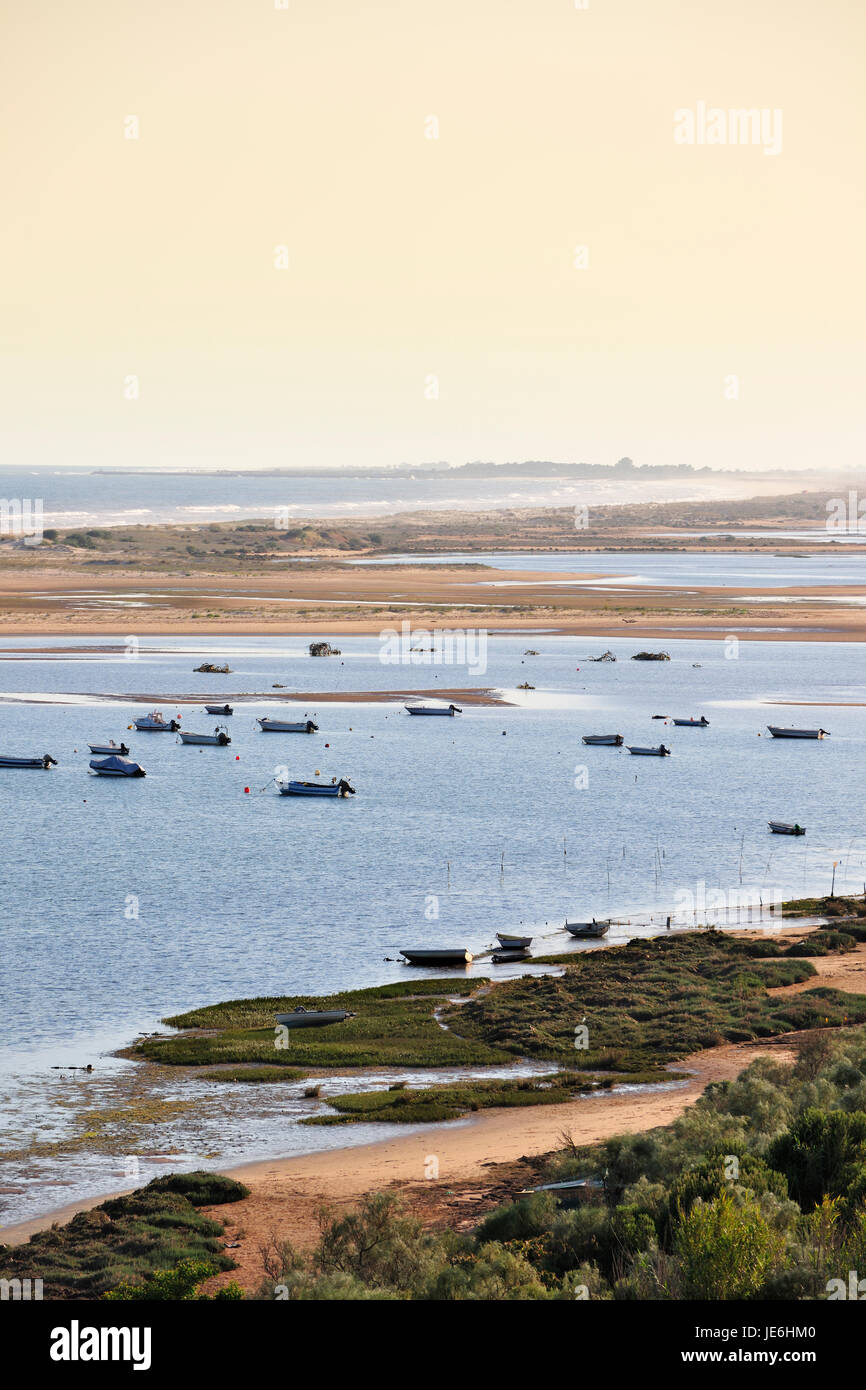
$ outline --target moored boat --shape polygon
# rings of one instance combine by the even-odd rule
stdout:
[[[290,1013],[281,1013],[275,1015],[277,1023],[287,1028],[299,1028],[320,1027],[342,1022],[357,1015],[343,1010],[307,1010],[300,1006]]]
[[[710,722],[703,716],[699,719],[692,718],[688,719],[673,719],[673,724],[678,727],[708,727]]]
[[[174,719],[166,720],[161,711],[155,710],[145,716],[134,720],[135,727],[138,731],[153,732],[177,732],[180,726],[179,721]]]
[[[257,719],[262,732],[281,732],[304,733],[310,734],[318,731],[318,725],[313,721],[309,719],[302,721],[287,721],[266,717]]]
[[[605,735],[591,735],[582,737],[582,741],[585,745],[594,746],[610,746],[619,747],[623,745],[624,740],[623,736],[616,734],[609,734]]]
[[[221,705],[210,705],[206,704],[204,707],[206,714],[213,715],[232,716],[234,712],[233,707],[228,704]]]
[[[828,731],[821,729],[784,728],[776,726],[767,726],[773,738],[782,739],[820,739],[828,735]]]
[[[30,757],[0,756],[0,767],[21,768],[38,768],[47,770],[53,765],[57,765],[56,760],[46,753],[40,756]]]
[[[138,763],[120,756],[113,755],[103,759],[93,759],[89,765],[91,770],[96,774],[101,776],[124,777],[142,777],[146,775],[145,771]]]
[[[662,757],[671,755],[671,751],[663,744],[656,747],[648,747],[628,746],[629,753],[633,755]]]
[[[410,964],[429,966],[459,966],[471,963],[473,958],[471,953],[464,948],[452,948],[426,949],[402,949],[401,953]]]
[[[801,827],[798,823],[784,823],[769,821],[768,825],[772,833],[795,836],[805,835],[805,827]]]
[[[610,921],[599,921],[593,919],[588,922],[565,922],[565,928],[572,936],[580,938],[600,938],[607,934],[610,928]]]
[[[212,734],[201,734],[182,731],[179,736],[183,744],[226,746],[231,743],[231,739],[226,730],[217,727]]]
[[[106,744],[98,744],[92,743],[88,745],[91,753],[96,755],[113,756],[111,755],[127,756],[130,750],[123,742],[118,746],[113,739]]]
[[[445,716],[453,716],[459,713],[463,710],[452,703],[447,706],[437,706],[413,704],[411,705],[407,704],[404,707],[410,715]]]
[[[354,789],[347,780],[341,779],[340,781],[328,784],[299,781],[293,781],[279,785],[279,791],[281,795],[292,796],[345,797],[356,794]]]
[[[505,933],[497,932],[496,935],[501,946],[506,949],[528,949],[532,941],[532,936],[517,935]]]
[[[531,953],[527,948],[522,949],[517,948],[497,951],[490,956],[493,963],[498,964],[510,963],[523,961],[531,958]]]

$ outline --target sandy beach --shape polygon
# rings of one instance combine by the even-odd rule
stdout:
[[[209,1287],[235,1280],[247,1291],[256,1290],[263,1278],[261,1249],[276,1239],[307,1249],[317,1242],[320,1209],[350,1209],[365,1192],[396,1191],[429,1228],[469,1229],[484,1213],[537,1181],[544,1157],[573,1143],[584,1146],[624,1132],[644,1132],[672,1123],[712,1083],[732,1079],[757,1058],[765,1056],[787,1063],[796,1057],[797,1033],[754,1043],[725,1044],[698,1052],[676,1064],[674,1070],[693,1073],[687,1082],[623,1093],[612,1092],[576,1099],[563,1105],[493,1110],[411,1134],[391,1136],[374,1143],[289,1158],[275,1158],[233,1167],[216,1167],[250,1187],[250,1196],[235,1205],[210,1209],[210,1214],[226,1224],[226,1240],[238,1269],[216,1277]],[[812,959],[818,977],[777,990],[780,995],[823,986],[857,994],[866,993],[866,942],[848,953]],[[21,1244],[37,1231],[70,1220],[77,1212],[92,1209],[115,1191],[4,1229],[5,1243]],[[439,1167],[436,1180],[426,1177],[432,1158]],[[792,941],[807,930],[794,926],[785,936]],[[760,932],[744,932],[737,935],[760,936]]]

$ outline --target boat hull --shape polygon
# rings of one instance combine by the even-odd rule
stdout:
[[[767,726],[773,738],[780,739],[801,739],[817,740],[827,736],[827,732],[822,729],[809,730],[803,729],[787,729],[774,726]]]
[[[406,705],[404,707],[410,715],[417,716],[428,716],[453,717],[455,714],[462,713],[461,709],[452,705],[447,708],[440,708],[420,706],[412,706]]]
[[[605,735],[601,736],[583,736],[582,741],[586,746],[604,746],[619,747],[623,745],[624,740],[622,736],[618,735]]]
[[[148,719],[134,720],[135,729],[141,732],[177,732],[180,726],[176,720],[172,720],[164,723],[157,723]]]
[[[663,745],[653,748],[628,746],[629,754],[637,756],[646,756],[663,757],[670,756],[670,751]]]
[[[709,721],[703,718],[698,720],[692,719],[673,719],[674,726],[679,727],[687,727],[704,728],[709,726]]]
[[[527,949],[512,949],[494,952],[491,957],[492,962],[496,964],[503,964],[524,961],[531,958],[531,952]]]
[[[281,721],[265,718],[257,720],[263,732],[296,733],[315,733],[319,727],[312,721],[293,722]]]
[[[801,836],[806,833],[805,828],[795,824],[772,822],[767,822],[772,833],[794,836]]]
[[[0,768],[26,768],[48,770],[56,761],[48,755],[43,755],[42,757],[24,758],[6,756],[0,757]]]
[[[340,1010],[334,1011],[309,1011],[299,1010],[291,1013],[281,1014],[276,1014],[276,1023],[291,1029],[329,1026],[356,1016],[352,1013]]]
[[[205,705],[204,709],[207,714],[212,715],[232,716],[235,710],[227,704],[222,706],[209,705]]]
[[[514,949],[520,950],[529,948],[533,938],[529,936],[514,935],[505,933],[497,933],[497,938],[502,948],[509,950]]]
[[[460,966],[471,963],[473,958],[471,953],[464,949],[420,949],[408,950],[404,949],[400,952],[410,964],[429,966]]]
[[[99,744],[88,744],[91,754],[105,756],[128,756],[130,750],[123,742],[121,745]]]
[[[575,938],[596,939],[605,936],[609,931],[611,923],[605,922],[577,923],[570,923],[566,921],[565,928]]]
[[[319,784],[293,781],[279,787],[280,794],[288,796],[300,796],[342,798],[354,794],[354,790],[345,781],[335,784]]]
[[[180,737],[182,744],[217,746],[226,746],[231,743],[231,739],[227,734],[223,733],[216,735],[209,735],[181,732]]]

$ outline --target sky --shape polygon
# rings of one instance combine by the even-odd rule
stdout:
[[[0,3],[0,187],[0,462],[28,466],[259,468],[533,459],[757,468],[849,466],[863,459],[864,151],[866,12],[861,0],[658,0],[386,0],[170,0],[31,0]],[[763,111],[765,127],[742,132],[731,110]]]

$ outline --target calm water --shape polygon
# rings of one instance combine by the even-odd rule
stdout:
[[[621,477],[574,479],[542,464],[534,477],[498,476],[471,478],[447,471],[372,477],[363,475],[270,477],[196,474],[100,474],[78,469],[0,469],[0,493],[6,498],[42,499],[46,526],[64,527],[226,521],[266,517],[283,508],[296,517],[373,517],[414,510],[477,510],[556,506],[594,506],[717,498],[724,487],[728,495],[791,490],[790,479],[776,484],[742,482],[743,475],[627,480]]]
[[[240,996],[328,991],[407,977],[395,958],[401,946],[455,944],[481,951],[499,929],[533,928],[542,950],[567,948],[560,922],[569,916],[662,914],[695,903],[714,892],[771,897],[829,889],[834,859],[837,887],[864,888],[866,831],[862,816],[866,737],[862,708],[770,706],[768,699],[859,700],[866,698],[866,653],[856,644],[742,643],[732,659],[721,641],[673,641],[671,663],[643,664],[626,659],[640,641],[566,638],[537,633],[489,638],[487,674],[471,677],[458,667],[383,666],[376,637],[337,638],[343,658],[311,661],[300,639],[236,639],[207,654],[230,658],[232,676],[192,675],[206,648],[199,642],[143,640],[139,660],[82,652],[93,640],[68,640],[69,655],[0,658],[0,749],[20,754],[50,752],[60,763],[50,771],[2,771],[2,1060],[12,1104],[29,1115],[47,1103],[54,1061],[85,1063],[185,1007]],[[253,719],[273,701],[238,706],[229,749],[181,747],[173,736],[129,733],[137,692],[267,692],[276,680],[293,689],[378,690],[488,684],[510,692],[527,678],[535,687],[516,708],[471,708],[454,720],[411,720],[398,705],[300,703],[297,712],[315,714],[321,733],[310,737],[259,734]],[[88,776],[86,742],[124,737],[149,774],[144,780],[117,782]],[[270,779],[281,766],[299,778],[349,776],[358,790],[353,800],[321,803],[278,797]],[[580,734],[619,731],[637,743],[668,743],[671,759],[634,759],[622,750],[583,748]],[[766,723],[823,725],[833,736],[813,744],[771,741]],[[800,840],[769,836],[767,818],[799,820],[809,832]],[[709,717],[707,730],[675,729],[650,720],[654,714]],[[183,706],[183,727],[207,731],[215,720]],[[612,942],[650,929],[645,921],[613,928]],[[616,665],[587,663],[606,646],[621,655]],[[0,651],[40,644],[6,640]]]

